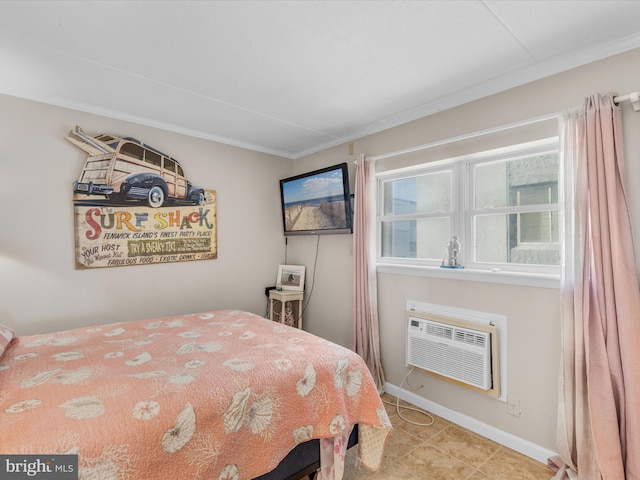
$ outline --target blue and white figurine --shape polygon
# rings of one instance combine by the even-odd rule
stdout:
[[[448,241],[446,246],[442,264],[441,265],[442,268],[464,268],[459,262],[459,258],[461,247],[460,243],[457,236],[455,236],[449,241]]]

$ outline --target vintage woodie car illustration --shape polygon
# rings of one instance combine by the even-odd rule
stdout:
[[[65,138],[88,154],[85,164],[78,179],[74,184],[74,194],[82,196],[102,196],[110,202],[117,203],[134,201],[144,203],[153,208],[158,208],[168,203],[186,203],[194,205],[205,205],[206,195],[203,188],[193,186],[186,178],[182,167],[177,160],[131,137],[121,137],[105,134],[101,134],[94,137],[85,133],[77,126]]]

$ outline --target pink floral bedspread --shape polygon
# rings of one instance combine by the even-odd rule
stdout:
[[[355,423],[360,424],[360,454],[364,466],[377,470],[391,425],[367,367],[358,354],[303,331],[272,322],[251,313],[229,310],[76,329],[58,333],[14,338],[0,358],[0,454],[79,454],[80,479],[250,479],[272,470],[296,444],[314,438],[341,438]]]

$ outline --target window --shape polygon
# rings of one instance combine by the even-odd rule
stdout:
[[[496,161],[484,161],[471,164],[471,187],[474,193],[474,201],[469,210],[474,256],[468,261],[483,264],[520,264],[557,266],[560,262],[560,251],[558,231],[558,149],[550,152],[525,152],[521,155]]]
[[[451,234],[453,222],[452,182],[453,172],[451,168],[431,170],[425,173],[404,178],[393,179],[383,182],[383,216],[381,221],[382,257],[411,258],[430,260],[441,259],[443,246]]]
[[[131,143],[126,142],[122,145],[121,149],[121,153],[142,161],[144,156],[144,150],[141,146]]]
[[[174,160],[167,158],[165,158],[164,161],[164,166],[165,170],[176,173],[175,172],[176,170],[176,163]]]
[[[161,163],[162,159],[161,155],[149,150],[145,150],[145,162],[146,162],[158,167],[161,167]]]
[[[455,159],[430,163],[397,171],[387,171],[378,175],[378,204],[379,263],[388,263],[436,266],[442,263],[448,241],[457,236],[462,245],[461,262],[466,268],[511,270],[525,272],[553,272],[558,270],[560,261],[558,210],[558,183],[559,161],[557,137],[470,155]]]

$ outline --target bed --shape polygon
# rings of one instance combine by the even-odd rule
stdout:
[[[235,310],[225,310],[74,329],[58,333],[16,337],[10,329],[0,326],[0,454],[78,454],[79,479],[217,479],[221,480],[262,478],[268,480],[302,477],[320,467],[318,478],[341,479],[346,447],[357,441],[360,463],[370,470],[378,469],[391,424],[365,363],[356,353],[301,330],[264,319],[252,313]]]

